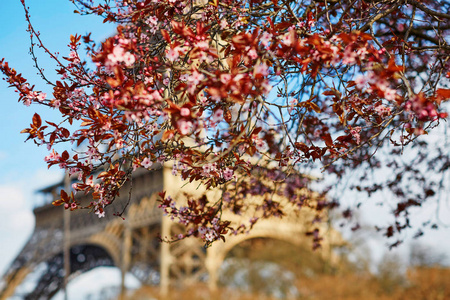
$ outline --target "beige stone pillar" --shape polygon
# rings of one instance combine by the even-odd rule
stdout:
[[[119,299],[122,300],[126,299],[126,293],[125,276],[129,269],[131,260],[132,235],[132,230],[129,224],[129,222],[126,217],[124,222],[123,243],[122,247],[121,268],[121,289]]]
[[[219,248],[221,245],[219,241],[218,241],[209,248],[207,250],[205,264],[205,266],[208,272],[208,287],[212,296],[217,293],[218,287],[219,274],[219,270],[223,262],[223,256]]]
[[[170,278],[170,266],[172,262],[172,259],[170,251],[170,244],[163,241],[160,247],[160,294],[163,299],[167,297],[169,292]],[[161,235],[162,239],[166,239],[170,238],[171,234],[170,235],[171,220],[167,216],[163,216],[161,223]]]

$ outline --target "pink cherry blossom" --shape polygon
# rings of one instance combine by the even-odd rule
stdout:
[[[367,77],[363,75],[358,75],[354,80],[358,89],[363,90],[367,85],[367,84],[369,81]]]
[[[260,39],[262,45],[266,47],[270,44],[269,43],[271,40],[273,36],[273,35],[265,31],[264,31],[261,36]]]
[[[232,78],[231,75],[232,74],[224,73],[226,74],[221,74],[220,77],[220,81],[225,84],[228,84]]]
[[[107,55],[108,60],[106,63],[107,66],[113,66],[119,63],[124,62],[126,66],[131,66],[134,64],[135,60],[135,56],[129,52],[125,52],[124,48],[120,45],[116,45],[113,49],[113,52]]]
[[[46,161],[46,162],[58,160],[60,159],[60,155],[53,149],[51,153],[43,159]]]
[[[283,36],[281,38],[281,42],[287,46],[291,46],[293,43],[293,38],[291,32],[291,31],[289,32]]]
[[[360,133],[362,128],[358,126],[358,127],[351,128],[350,131],[350,132],[355,139],[356,139],[356,143],[359,144],[360,144]]]
[[[193,123],[190,121],[185,120],[187,119],[181,119],[177,121],[177,124],[179,132],[183,135],[187,135],[188,134],[192,131],[193,127]]]
[[[188,82],[188,90],[190,94],[193,94],[196,88],[196,86],[206,77],[201,73],[199,73],[195,68],[194,70],[187,80]]]
[[[394,101],[396,100],[396,96],[397,96],[396,90],[390,88],[386,88],[385,92],[384,90],[384,95],[385,99],[390,101]]]
[[[209,45],[207,41],[199,41],[195,43],[195,46],[204,51],[208,50],[209,49]]]
[[[95,213],[98,217],[99,218],[105,217],[105,211],[103,209],[99,209],[95,211]]]
[[[219,108],[220,109],[215,110],[212,116],[212,120],[214,123],[221,122],[219,121],[223,120],[223,110]]]
[[[354,51],[353,50],[351,45],[349,45],[345,48],[344,55],[342,61],[342,63],[350,65],[352,65],[356,63],[357,53]]]
[[[255,75],[257,75],[259,74],[263,76],[268,76],[269,74],[269,70],[268,66],[264,63],[260,63],[262,64],[259,64],[254,67],[254,71]]]
[[[47,96],[47,94],[42,92],[43,93],[41,93],[36,97],[39,102],[41,102],[45,100]]]
[[[141,163],[142,167],[146,168],[147,169],[151,167],[153,163],[148,157],[145,157],[142,161]]]
[[[292,99],[289,103],[289,108],[288,110],[290,114],[294,109],[294,107],[298,104],[298,100],[294,98],[295,99]]]
[[[226,180],[230,180],[234,178],[234,171],[231,169],[227,167],[223,172],[223,178]]]
[[[255,49],[251,48],[253,49],[250,49],[250,52],[249,50],[247,54],[251,59],[255,59],[259,56],[258,55]]]
[[[166,56],[169,61],[173,62],[178,59],[179,55],[178,51],[174,49],[169,49]]]
[[[222,19],[220,23],[220,27],[221,29],[225,29],[228,25],[228,23],[226,19]]]
[[[123,57],[123,62],[124,62],[126,66],[130,67],[131,66],[135,63],[135,56],[129,52],[126,52]]]
[[[196,85],[200,83],[200,81],[201,81],[205,78],[203,74],[198,72],[195,68],[194,70],[190,76],[188,77],[188,81],[193,84]]]
[[[253,139],[256,148],[259,152],[264,153],[268,151],[268,146],[265,140],[263,140],[259,138],[256,137],[254,138]]]
[[[190,116],[191,112],[190,112],[189,108],[184,107],[180,109],[180,115],[185,117]]]

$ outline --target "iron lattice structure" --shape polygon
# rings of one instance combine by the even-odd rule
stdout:
[[[157,194],[164,189],[169,195],[182,198],[181,187],[186,191],[186,184],[171,174],[171,168],[164,167],[153,171],[139,172],[134,176],[131,184],[127,183],[123,188],[125,192],[113,203],[111,211],[122,212],[129,201],[124,220],[109,213],[105,217],[100,219],[94,214],[82,210],[71,212],[70,221],[70,270],[69,281],[85,272],[101,266],[115,266],[121,269],[123,275],[129,271],[145,285],[160,285],[161,294],[167,294],[171,286],[181,287],[201,281],[207,281],[211,290],[217,289],[218,271],[228,251],[244,240],[261,237],[280,239],[299,245],[310,244],[311,240],[304,238],[314,214],[306,210],[278,219],[263,220],[258,222],[249,234],[227,237],[227,243],[218,242],[206,249],[200,241],[190,238],[174,243],[161,243],[158,236],[169,237],[184,231],[181,227],[163,215],[158,207]],[[23,296],[23,299],[50,299],[63,287],[64,277],[64,209],[50,205],[62,187],[61,183],[41,191],[49,197],[46,204],[34,210],[36,221],[35,230],[27,243],[12,263],[0,283],[0,300],[6,299],[13,295],[17,287],[28,279],[32,273],[35,280],[35,288]],[[330,255],[332,246],[341,242],[340,235],[332,229],[325,228],[329,234],[322,246],[321,255],[333,259]],[[238,223],[243,216],[239,217],[225,214],[224,217]],[[80,201],[90,201],[89,196],[80,197]],[[127,192],[132,188],[131,199]]]

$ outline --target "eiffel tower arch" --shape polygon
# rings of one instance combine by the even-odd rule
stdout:
[[[138,171],[131,181],[124,186],[121,195],[115,201],[105,217],[100,219],[94,214],[83,210],[70,212],[70,270],[69,281],[86,272],[101,266],[116,266],[122,271],[122,279],[127,272],[131,273],[144,285],[159,285],[162,295],[167,295],[170,288],[184,286],[206,280],[211,291],[216,291],[219,269],[226,255],[234,246],[246,240],[258,237],[281,239],[297,245],[304,245],[312,242],[305,237],[314,214],[306,209],[299,213],[288,214],[281,219],[260,220],[248,234],[228,235],[226,243],[216,242],[206,250],[199,240],[192,238],[185,239],[175,243],[160,243],[159,235],[163,237],[169,237],[183,232],[183,228],[162,214],[158,206],[158,192],[164,190],[175,199],[183,201],[183,190],[193,194],[205,192],[193,185],[185,185],[180,178],[172,175],[170,167],[163,167],[150,172]],[[64,280],[64,234],[63,229],[64,209],[50,205],[62,187],[62,183],[41,190],[47,198],[45,204],[35,209],[36,225],[33,233],[27,243],[12,263],[0,282],[0,300],[10,298],[21,283],[26,282],[29,274],[33,273],[36,280],[35,288],[22,297],[26,299],[49,299],[62,288]],[[334,244],[341,243],[340,235],[332,229],[323,227],[320,232],[328,231],[329,236],[322,244],[321,255],[334,259],[330,250]],[[244,221],[246,216],[238,217],[230,213],[223,216],[237,225]],[[121,212],[125,210],[124,219],[114,216],[113,212]],[[209,191],[211,197],[219,197],[218,191]],[[88,196],[80,196],[80,201],[90,201]]]
[[[296,247],[301,247],[312,248],[312,243],[311,238],[305,236],[306,228],[302,227],[297,223],[291,223],[282,221],[262,220],[247,234],[233,236],[229,236],[226,243],[215,243],[209,248],[207,258],[205,262],[209,276],[208,286],[211,291],[216,291],[218,287],[219,275],[219,271],[228,253],[242,242],[259,238],[272,239],[286,242]],[[337,264],[337,256],[333,254],[331,247],[341,245],[340,235],[333,231],[329,231],[326,241],[321,244],[322,248],[318,251],[317,255],[321,256],[325,261],[329,261],[331,265]]]
[[[161,282],[161,289],[164,295],[170,285],[176,283],[183,285],[189,284],[198,280],[202,274],[207,274],[206,278],[211,292],[217,291],[219,270],[227,255],[232,248],[245,241],[257,238],[266,238],[284,241],[300,247],[313,247],[312,238],[306,236],[306,233],[318,228],[324,239],[316,253],[332,265],[338,264],[338,257],[333,253],[333,248],[345,244],[340,234],[325,221],[320,224],[313,225],[316,215],[314,211],[307,207],[300,209],[283,197],[274,195],[273,199],[280,203],[284,208],[286,215],[281,218],[273,218],[259,220],[248,233],[235,235],[231,233],[227,235],[226,242],[216,242],[204,252],[199,252],[200,248],[194,245],[198,242],[194,239],[185,239],[180,247],[184,251],[174,251],[169,244],[163,244],[162,247],[167,247],[167,269],[170,270],[167,283]],[[199,196],[206,194],[209,199],[219,199],[221,195],[221,190],[211,190],[207,191],[194,184],[188,185],[178,177],[173,177],[167,172],[165,181],[173,183],[165,188],[167,194],[172,195],[177,201],[184,202],[184,194]],[[251,209],[242,215],[237,215],[225,210],[222,215],[223,219],[230,220],[234,228],[244,223],[248,223],[249,219],[255,214]],[[173,280],[178,277],[172,271],[183,265],[179,260],[179,252],[190,259],[197,258],[187,264],[195,272],[191,273],[187,272],[190,276],[180,276],[178,281]],[[167,218],[164,218],[166,235],[179,233],[171,229],[177,226]],[[250,207],[254,204],[260,204],[263,197],[256,196],[246,200]],[[313,198],[319,195],[305,189],[305,193]],[[183,186],[183,190],[180,190],[179,186]],[[177,244],[172,244],[177,248]]]

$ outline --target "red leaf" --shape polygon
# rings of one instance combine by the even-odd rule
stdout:
[[[443,99],[449,99],[450,97],[450,89],[438,89],[436,92],[437,96]]]
[[[69,198],[68,194],[63,190],[61,190],[60,193],[61,201],[66,202],[66,203],[69,202],[70,199]]]
[[[69,129],[68,131],[66,128],[62,128],[61,131],[61,132],[65,138],[68,138],[70,135]]]
[[[252,133],[253,135],[257,135],[260,131],[261,133],[262,128],[263,127],[258,127],[254,129]]]
[[[52,205],[57,206],[59,206],[63,204],[65,202],[63,201],[59,199],[60,200],[56,200],[52,202]]]
[[[330,134],[328,133],[326,133],[321,136],[322,140],[324,140],[326,145],[329,147],[333,147],[333,142]]]
[[[252,156],[254,155],[256,151],[256,147],[252,146],[251,146],[247,148],[246,152],[251,156]]]
[[[309,102],[310,108],[314,110],[316,113],[320,113],[321,111],[319,107],[316,103],[312,102]]]
[[[108,176],[110,174],[108,172],[104,171],[105,172],[101,172],[97,177],[98,178],[100,178]]]
[[[168,32],[166,30],[162,29],[161,32],[161,33],[163,36],[163,37],[167,43],[170,43],[171,41],[170,36]]]
[[[57,128],[59,126],[55,124],[55,123],[47,121],[45,121],[46,123]]]
[[[68,152],[66,151],[64,151],[61,156],[61,157],[65,162],[70,157]]]
[[[295,147],[303,152],[307,152],[309,149],[309,147],[305,144],[301,142],[296,142],[295,145]]]
[[[40,117],[36,112],[33,116],[32,120],[33,124],[36,128],[39,128],[41,126],[42,122]]]
[[[166,130],[163,134],[162,139],[161,137],[162,141],[166,141],[171,138],[172,138],[175,132],[175,130]]]

